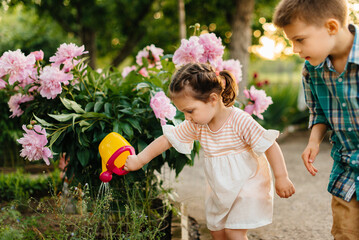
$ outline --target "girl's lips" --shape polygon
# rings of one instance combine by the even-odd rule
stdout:
[[[309,57],[305,57],[305,60],[309,60],[311,58]]]

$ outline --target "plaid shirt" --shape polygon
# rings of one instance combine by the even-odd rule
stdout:
[[[306,60],[303,70],[303,83],[306,101],[310,112],[309,128],[318,123],[324,123],[332,130],[331,141],[333,145],[331,153],[334,162],[329,181],[328,190],[330,193],[343,199],[349,202],[355,192],[359,201],[359,34],[359,28],[353,25],[349,25],[349,29],[355,36],[352,48],[348,57],[344,72],[340,74],[335,70],[328,56],[324,62],[315,67]]]

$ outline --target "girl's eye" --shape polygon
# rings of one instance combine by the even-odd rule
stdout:
[[[300,43],[303,42],[304,39],[297,39],[296,41]]]
[[[191,114],[193,111],[194,110],[187,110],[187,113]]]

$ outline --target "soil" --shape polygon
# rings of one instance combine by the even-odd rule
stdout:
[[[305,239],[326,240],[333,239],[330,233],[332,223],[331,210],[331,196],[326,190],[332,163],[330,152],[331,147],[327,139],[322,142],[319,155],[316,160],[315,165],[319,171],[315,177],[311,176],[307,171],[302,162],[301,158],[301,154],[307,143],[309,135],[309,131],[301,131],[299,132],[285,134],[278,139],[285,158],[289,175],[296,188],[296,193],[291,197],[287,199],[282,199],[276,195],[274,201],[274,214],[272,224],[259,228],[250,230],[248,234],[249,240],[301,240]],[[185,204],[188,214],[198,222],[200,229],[200,239],[211,239],[210,234],[206,227],[204,211],[204,205],[205,191],[207,186],[204,174],[202,168],[201,160],[197,160],[192,168],[187,165],[176,180],[174,172],[165,169],[162,174],[166,184],[174,189],[177,195],[176,200]]]

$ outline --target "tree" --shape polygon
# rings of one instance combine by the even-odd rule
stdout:
[[[22,3],[30,9],[35,9],[42,18],[50,18],[57,22],[65,31],[80,39],[90,54],[90,65],[95,68],[98,57],[106,57],[107,63],[116,67],[125,59],[134,54],[140,49],[152,42],[167,52],[173,52],[180,42],[179,34],[180,20],[182,28],[181,33],[185,36],[183,25],[189,26],[199,23],[203,26],[202,30],[213,32],[224,40],[224,44],[230,49],[230,58],[238,58],[243,64],[244,79],[246,79],[248,64],[248,48],[251,43],[251,29],[253,25],[252,19],[257,19],[264,11],[270,19],[274,5],[279,0],[232,0],[228,1],[212,0],[105,0],[65,0],[60,2],[51,0],[13,0],[9,1],[2,1],[13,6]],[[179,11],[183,2],[185,11]],[[186,14],[185,24],[183,23],[184,14]]]

